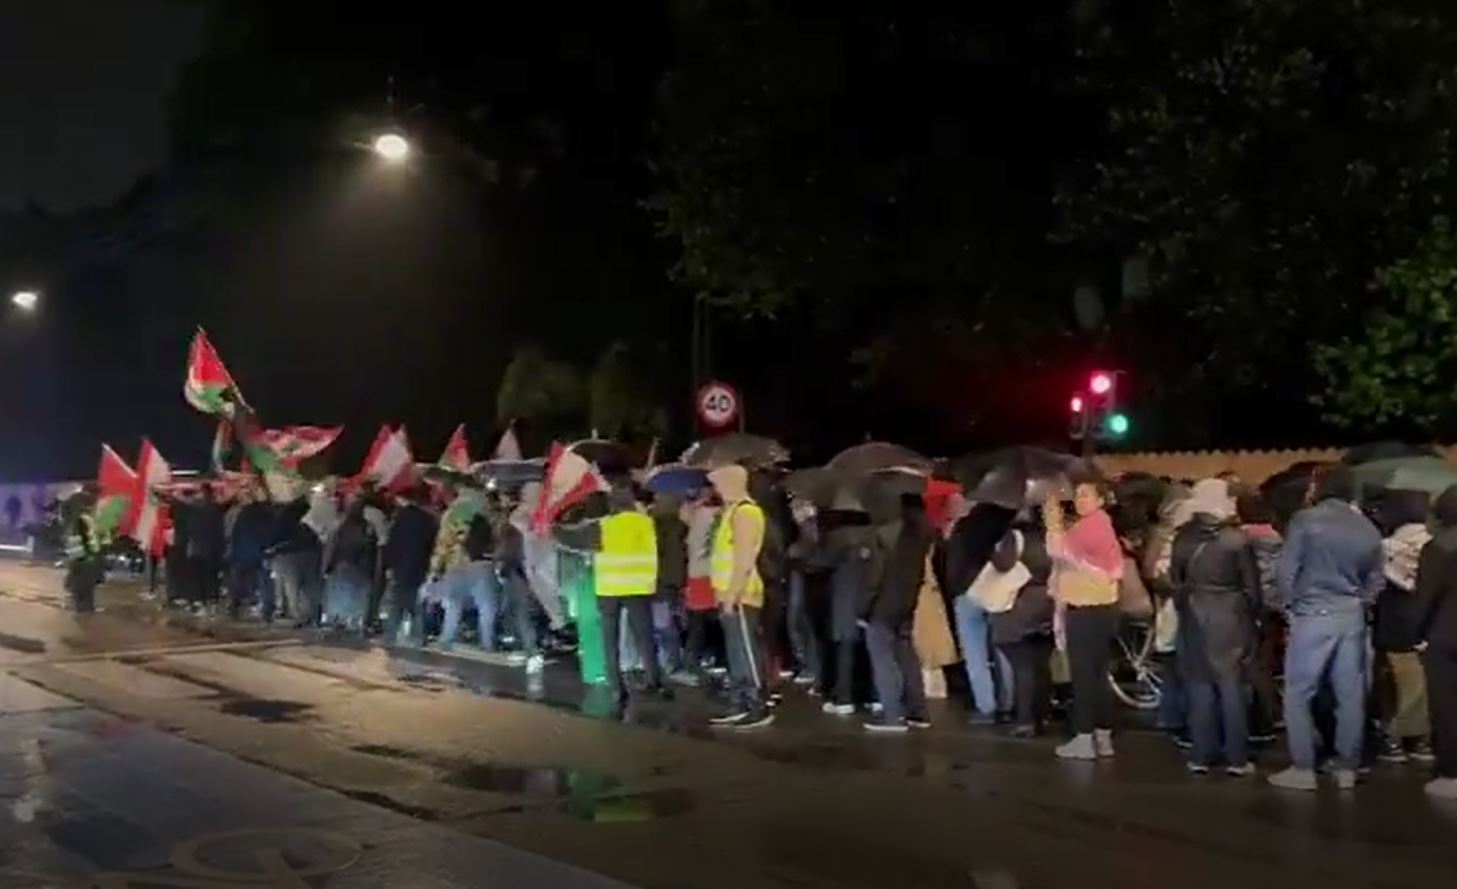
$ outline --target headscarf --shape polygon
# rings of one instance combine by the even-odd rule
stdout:
[[[1216,478],[1208,478],[1200,481],[1194,485],[1184,508],[1188,510],[1190,515],[1208,515],[1222,522],[1236,515],[1236,504],[1230,495],[1228,481]]]

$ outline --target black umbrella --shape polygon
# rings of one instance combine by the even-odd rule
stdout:
[[[1062,497],[1069,496],[1077,483],[1100,478],[1096,468],[1083,459],[1068,454],[1030,446],[1018,446],[984,455],[969,456],[958,464],[958,473],[971,501],[996,504],[1011,509],[1040,504],[1050,493]]]
[[[529,482],[539,482],[543,480],[545,469],[545,460],[541,459],[521,460],[505,459],[492,459],[473,464],[470,471],[473,476],[498,488],[511,489],[517,488]]]
[[[422,476],[426,481],[442,484],[465,486],[479,489],[486,487],[486,481],[472,470],[465,471],[441,464],[428,464],[423,467]]]
[[[595,465],[605,473],[612,474],[627,474],[633,466],[632,458],[624,444],[615,441],[600,439],[583,439],[568,445],[567,450],[572,451]]]
[[[1341,456],[1341,463],[1348,466],[1353,466],[1385,460],[1408,457],[1441,457],[1433,448],[1422,445],[1416,445],[1395,441],[1380,441],[1350,448]]]
[[[849,448],[839,453],[827,464],[829,468],[855,475],[863,475],[886,470],[902,470],[927,475],[934,469],[934,461],[904,446],[887,442],[867,442]]]
[[[733,464],[743,464],[755,467],[765,467],[786,463],[790,457],[789,450],[776,440],[762,436],[743,433],[731,433],[698,441],[688,448],[680,458],[680,462],[692,467],[711,468]]]
[[[927,485],[927,477],[916,472],[897,470],[887,470],[858,475],[828,467],[817,467],[795,471],[788,475],[782,483],[783,488],[796,496],[811,501],[818,509],[845,512],[869,512],[874,515],[889,516],[899,512],[899,498],[906,493],[924,495]]]

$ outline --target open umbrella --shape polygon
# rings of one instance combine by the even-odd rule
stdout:
[[[1351,471],[1363,489],[1377,489],[1415,491],[1436,495],[1457,483],[1457,467],[1438,457],[1414,456],[1380,460],[1353,467]]]
[[[480,481],[501,489],[515,489],[529,482],[539,482],[544,479],[545,461],[541,459],[522,460],[512,459],[494,459],[474,463],[469,473]]]
[[[877,515],[891,515],[899,509],[899,497],[904,494],[926,495],[928,477],[912,471],[888,470],[859,475],[829,467],[815,467],[791,472],[782,482],[783,487],[792,494],[815,504],[819,509],[854,512],[869,511]]]
[[[934,469],[934,461],[904,446],[887,442],[867,442],[846,449],[838,454],[827,464],[829,468],[855,475],[863,475],[886,470],[900,470],[927,475]]]
[[[420,475],[426,481],[438,484],[447,484],[461,486],[466,486],[479,489],[486,486],[486,480],[482,478],[470,470],[463,470],[442,464],[425,464],[420,467]]]
[[[572,451],[602,469],[626,471],[631,465],[631,457],[624,445],[616,441],[601,439],[583,439],[568,445],[567,450]]]
[[[711,468],[737,463],[758,467],[771,466],[787,462],[790,457],[789,450],[777,441],[766,437],[744,433],[731,433],[698,441],[689,447],[680,458],[681,463],[696,467]]]
[[[700,467],[687,466],[680,464],[666,464],[649,471],[644,482],[646,489],[656,494],[685,495],[706,489],[709,485],[706,470]]]
[[[1098,478],[1098,472],[1089,463],[1072,455],[1031,446],[1018,446],[984,455],[969,456],[958,463],[958,474],[967,490],[967,498],[972,501],[995,504],[1011,509],[1038,504],[1050,494],[1069,497],[1076,482]]]

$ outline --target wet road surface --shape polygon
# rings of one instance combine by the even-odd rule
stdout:
[[[1125,733],[1116,763],[1058,763],[1048,742],[1016,742],[961,727],[954,707],[937,712],[938,728],[908,737],[865,737],[855,724],[819,714],[810,700],[792,691],[773,729],[724,739],[705,727],[710,705],[699,694],[632,707],[620,722],[563,667],[551,667],[540,684],[495,663],[425,652],[393,657],[380,649],[281,636],[205,633],[155,622],[119,602],[102,615],[77,617],[58,610],[51,571],[0,567],[0,886],[148,885],[116,871],[145,871],[165,885],[204,885],[208,867],[272,885],[600,885],[591,874],[643,887],[1096,886],[1291,886],[1437,886],[1457,872],[1457,813],[1423,797],[1418,770],[1382,768],[1351,797],[1285,795],[1255,782],[1186,776],[1178,752],[1153,734]]]

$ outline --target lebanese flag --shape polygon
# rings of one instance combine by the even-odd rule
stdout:
[[[94,531],[98,540],[105,540],[129,532],[128,520],[138,491],[138,475],[110,446],[103,444],[97,477],[98,495],[93,514]]]
[[[157,487],[171,482],[171,468],[148,439],[143,439],[138,465],[139,478],[136,497],[132,509],[134,517],[131,523],[130,535],[146,552],[159,557],[165,548],[164,533],[170,518],[170,512],[167,506],[157,498],[155,491]]]
[[[407,488],[415,481],[414,460],[404,425],[392,431],[387,424],[380,431],[371,447],[360,472],[356,477],[357,482],[371,481],[382,490],[397,492]]]
[[[189,352],[186,378],[183,391],[184,397],[195,409],[210,415],[232,417],[236,405],[247,405],[235,382],[203,329],[199,328],[194,336]]]
[[[447,467],[463,472],[468,471],[472,462],[469,455],[467,438],[464,424],[460,424],[456,428],[449,439],[441,456],[438,461],[439,465]]]
[[[503,460],[523,460],[522,450],[514,430],[514,422],[507,429],[499,440],[492,459]]]
[[[533,521],[533,528],[538,533],[545,533],[550,525],[563,511],[580,502],[594,492],[607,490],[608,485],[598,469],[588,460],[558,443],[553,444],[545,471],[542,494]]]
[[[264,449],[283,466],[292,468],[305,459],[317,455],[334,443],[342,432],[343,426],[328,427],[310,426],[289,426],[278,429],[265,429],[258,431],[254,437],[253,444]]]

